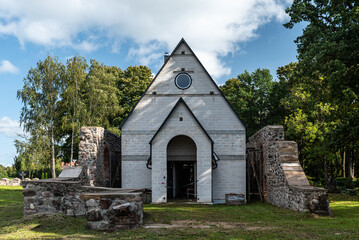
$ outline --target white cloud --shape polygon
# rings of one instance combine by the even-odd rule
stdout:
[[[200,59],[214,77],[218,77],[230,73],[230,69],[220,61],[220,57],[238,51],[238,43],[251,40],[256,36],[256,31],[260,26],[273,20],[284,21],[287,17],[283,9],[289,4],[287,0],[199,0],[195,1],[189,0],[176,1],[160,0],[149,1],[145,0],[126,0],[122,1],[112,0],[103,1],[99,0],[59,0],[55,1],[41,0],[19,0],[15,1],[7,0],[0,0],[0,35],[11,35],[17,37],[22,46],[29,42],[49,47],[56,47],[69,46],[79,50],[92,51],[104,46],[110,40],[113,44],[112,51],[116,53],[121,47],[121,42],[130,40],[134,42],[134,47],[130,51],[129,56],[137,57],[141,63],[145,63],[162,60],[163,48],[172,50],[177,42],[184,37],[198,55]]]
[[[16,137],[18,133],[19,134],[22,134],[23,132],[18,121],[10,119],[10,118],[5,116],[5,117],[0,118],[0,134],[4,134],[8,137]]]
[[[0,63],[0,73],[10,73],[15,74],[19,72],[18,68],[11,63],[10,61],[6,60],[2,60]]]

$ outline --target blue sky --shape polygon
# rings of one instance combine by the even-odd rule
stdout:
[[[156,74],[162,64],[164,51],[171,52],[183,36],[218,84],[222,84],[228,79],[235,77],[246,69],[251,72],[258,68],[269,68],[274,78],[277,67],[296,61],[296,47],[293,40],[302,33],[303,25],[290,30],[284,28],[283,24],[289,19],[284,10],[292,2],[272,0],[233,1],[229,0],[217,1],[202,0],[194,1],[186,0],[178,1],[156,0],[152,1],[78,0],[49,1],[41,0],[28,1],[24,0],[13,1],[7,0],[0,0],[0,165],[11,165],[16,152],[13,142],[17,134],[22,132],[19,126],[19,117],[22,105],[16,97],[17,90],[22,88],[23,80],[31,67],[36,67],[36,62],[43,59],[48,55],[57,56],[64,64],[68,58],[78,54],[88,59],[95,59],[107,65],[120,66],[123,70],[132,65],[147,65]]]

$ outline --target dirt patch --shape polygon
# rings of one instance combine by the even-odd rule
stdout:
[[[154,229],[158,229],[185,228],[206,229],[215,228],[230,229],[239,228],[243,230],[254,231],[261,231],[266,230],[273,229],[273,227],[255,226],[249,226],[246,224],[235,223],[227,222],[204,222],[192,220],[181,220],[177,221],[171,221],[171,224],[148,224],[143,227],[145,228]]]

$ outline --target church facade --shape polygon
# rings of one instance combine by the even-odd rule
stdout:
[[[159,203],[175,200],[188,200],[203,203],[220,203],[225,201],[225,194],[233,193],[238,194],[246,194],[246,135],[245,126],[230,105],[214,81],[184,39],[182,39],[170,55],[166,55],[164,64],[121,127],[121,188],[148,188],[152,190],[152,202]]]

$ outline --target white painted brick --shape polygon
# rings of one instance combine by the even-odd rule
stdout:
[[[149,89],[147,93],[138,104],[122,129],[122,156],[131,155],[150,156],[150,146],[149,142],[169,114],[180,97],[182,97],[214,142],[213,149],[218,155],[245,155],[245,128],[199,63],[185,45],[181,45],[174,56],[170,58]],[[152,187],[154,202],[166,202],[166,187],[167,179],[163,180],[163,176],[167,176],[166,170],[167,156],[166,147],[171,138],[182,134],[191,137],[197,145],[197,166],[198,184],[198,194],[201,202],[209,202],[213,199],[224,199],[224,194],[232,192],[237,193],[245,193],[245,160],[227,160],[219,161],[218,169],[212,170],[211,163],[212,146],[207,137],[198,126],[184,106],[180,106],[171,116],[166,124],[153,142],[152,151],[152,170],[146,169],[146,161],[128,161],[122,163],[122,177],[123,187]],[[192,79],[192,85],[186,90],[179,90],[174,83],[175,78],[181,68],[185,68]],[[130,134],[131,131],[137,131],[137,134]],[[180,117],[184,118],[182,122],[178,121]],[[183,56],[180,51],[186,51]],[[212,187],[212,176],[213,178],[213,190]],[[156,91],[156,95],[151,94]],[[208,94],[212,91],[213,95]]]

